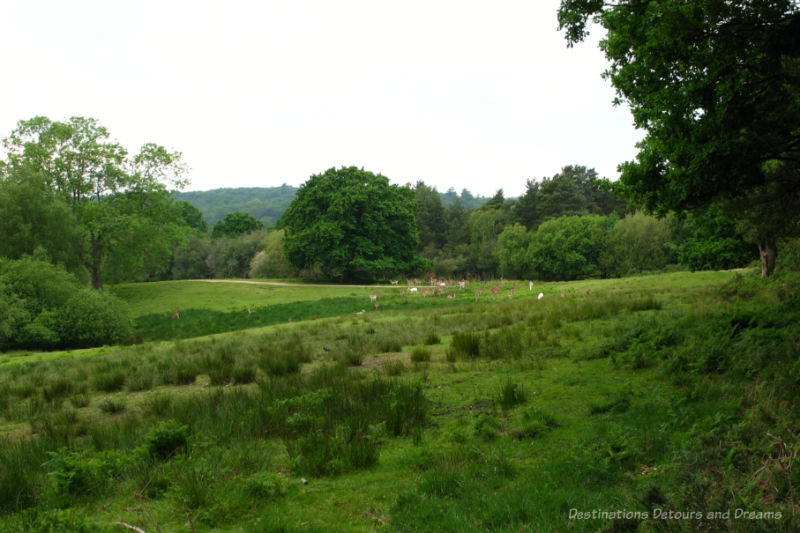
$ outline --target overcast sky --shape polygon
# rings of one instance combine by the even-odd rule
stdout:
[[[0,114],[0,137],[7,137],[19,120],[41,115],[60,121],[74,115],[97,118],[128,150],[135,151],[147,141],[180,151],[191,169],[189,190],[254,186],[300,185],[311,175],[335,167],[355,165],[386,176],[395,183],[423,181],[441,190],[469,188],[475,194],[490,195],[502,187],[508,197],[523,194],[526,180],[551,176],[567,164],[593,166],[601,176],[617,179],[616,165],[634,157],[641,133],[635,130],[627,107],[612,107],[613,88],[600,77],[607,64],[596,44],[600,34],[570,50],[557,26],[558,0],[493,1],[265,1],[71,1],[5,0],[0,11],[0,45],[3,51]]]

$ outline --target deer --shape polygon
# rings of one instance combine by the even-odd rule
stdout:
[[[171,314],[171,319],[179,319],[180,317],[180,315],[178,311],[176,311]]]

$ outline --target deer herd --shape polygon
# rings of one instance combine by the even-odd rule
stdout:
[[[465,290],[469,282],[465,280],[456,281],[452,280],[439,280],[432,277],[427,280],[413,279],[407,279],[407,289],[400,290],[399,295],[403,298],[407,295],[420,294],[424,297],[431,296],[435,297],[445,295],[447,299],[455,299],[458,291],[454,291],[457,285],[459,292]],[[484,281],[474,294],[475,301],[478,302],[481,296],[488,291],[493,298],[497,298],[501,290],[501,286],[496,282],[490,285],[490,281]],[[515,298],[517,282],[513,281],[507,295],[510,300]],[[379,307],[380,292],[369,296],[376,309]],[[534,282],[528,281],[529,292],[533,292]],[[399,280],[389,280],[392,286],[399,286]],[[544,293],[540,292],[537,297],[540,301],[544,299]],[[561,292],[559,298],[567,298],[567,293]],[[506,285],[507,279],[501,278],[500,283]],[[585,294],[591,295],[591,288]],[[356,314],[364,314],[363,310]]]
[[[407,289],[400,290],[399,295],[404,298],[407,294],[416,294],[421,293],[424,298],[430,295],[434,297],[445,295],[447,299],[456,299],[456,292],[451,292],[457,286],[460,291],[465,290],[469,282],[465,280],[456,281],[452,280],[439,280],[432,277],[427,280],[429,285],[424,285],[424,281],[417,279],[407,279]],[[495,281],[490,287],[490,281],[483,281],[481,286],[474,293],[475,302],[478,302],[481,296],[488,291],[493,298],[497,298],[501,289],[500,285]],[[377,311],[380,306],[379,300],[382,296],[381,292],[369,295],[370,300]],[[509,300],[513,300],[516,294],[517,281],[511,283],[512,288],[506,293]],[[176,311],[169,316],[172,320],[180,318],[180,313]],[[528,281],[529,292],[533,292],[534,282]],[[399,280],[389,280],[392,286],[399,286]],[[543,292],[539,292],[537,298],[540,302],[545,296]],[[248,314],[254,314],[254,310],[248,307],[246,310]],[[560,298],[566,298],[567,294],[561,291]],[[591,288],[585,291],[587,296],[592,294]],[[508,281],[501,277],[500,283],[504,284]],[[362,309],[356,315],[362,315],[366,311]]]

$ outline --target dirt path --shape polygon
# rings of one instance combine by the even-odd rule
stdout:
[[[237,283],[242,284],[265,285],[291,287],[332,287],[355,288],[400,288],[400,285],[354,285],[332,284],[314,284],[300,283],[280,282],[262,281],[240,280],[212,279],[198,279],[194,280],[186,280],[188,281],[214,283]]]

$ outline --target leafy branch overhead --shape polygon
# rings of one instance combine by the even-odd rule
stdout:
[[[171,253],[170,247],[180,236],[183,223],[181,212],[171,200],[169,189],[185,187],[187,167],[181,162],[181,154],[151,143],[145,144],[138,153],[132,155],[118,143],[110,140],[110,133],[93,118],[73,117],[61,123],[42,116],[18,122],[17,128],[3,142],[8,157],[0,166],[0,177],[6,183],[16,184],[18,194],[35,195],[53,208],[43,208],[51,218],[61,212],[63,216],[59,226],[66,228],[77,226],[79,235],[68,234],[67,242],[74,243],[68,250],[61,244],[48,241],[40,231],[46,253],[56,256],[66,264],[82,264],[88,271],[93,287],[101,288],[107,260],[114,258],[115,269],[123,271],[129,277],[165,261]],[[38,187],[38,193],[23,192]],[[23,219],[16,229],[26,226]]]
[[[593,22],[608,30],[600,46],[611,63],[605,75],[617,90],[617,102],[629,105],[636,126],[648,132],[640,144],[636,160],[621,164],[621,182],[625,193],[636,203],[656,212],[696,209],[716,202],[747,229],[760,245],[763,277],[773,270],[778,240],[797,228],[796,220],[800,209],[800,18],[797,2],[786,0],[759,2],[730,2],[715,0],[688,2],[673,0],[604,2],[595,0],[562,0],[558,19],[570,46],[585,39]]]

